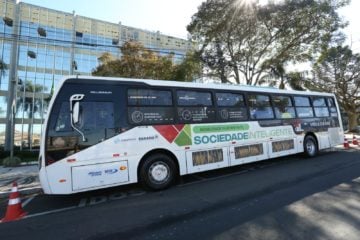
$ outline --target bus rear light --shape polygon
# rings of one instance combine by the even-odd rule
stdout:
[[[113,157],[120,157],[120,154],[119,153],[115,153],[114,155],[113,153]]]
[[[75,159],[67,159],[67,162],[70,163],[75,162],[77,160]]]
[[[120,166],[120,170],[122,171],[127,169],[127,167],[125,166]]]
[[[187,150],[191,148],[188,146],[184,148],[186,149],[184,150]]]
[[[66,179],[60,179],[59,182],[62,183],[66,182]]]
[[[232,144],[236,144],[236,141],[233,141]]]

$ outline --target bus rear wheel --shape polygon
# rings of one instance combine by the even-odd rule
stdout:
[[[313,136],[309,135],[305,137],[304,142],[304,154],[308,157],[315,157],[318,153],[318,147],[316,139]]]
[[[153,190],[160,190],[165,189],[172,185],[176,177],[176,166],[172,158],[165,154],[157,153],[146,158],[142,165],[140,169],[140,181],[144,187]]]

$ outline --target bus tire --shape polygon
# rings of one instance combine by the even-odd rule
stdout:
[[[155,190],[162,190],[167,188],[172,185],[176,177],[176,166],[172,158],[165,154],[160,153],[156,153],[147,157],[141,166],[140,171],[140,180],[143,186],[148,189]]]
[[[318,153],[318,145],[316,139],[311,135],[307,135],[304,140],[304,153],[306,157],[315,157]]]

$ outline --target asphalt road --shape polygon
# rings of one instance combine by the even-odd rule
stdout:
[[[264,162],[183,177],[178,186],[159,192],[145,192],[136,185],[67,196],[28,196],[24,209],[29,212],[28,218],[18,221],[0,224],[0,239],[207,239],[344,239],[351,240],[360,238],[360,151],[346,152],[325,152],[315,158],[305,159],[298,155]]]

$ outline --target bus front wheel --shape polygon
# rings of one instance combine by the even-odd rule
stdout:
[[[305,137],[304,142],[304,152],[307,157],[313,157],[317,155],[318,153],[318,147],[316,139],[313,136],[309,135]]]
[[[174,162],[172,158],[165,154],[157,153],[158,154],[151,155],[144,161],[141,167],[140,172],[140,178],[142,185],[149,189],[154,190],[160,190],[165,189],[172,185],[175,179],[176,175],[176,167]]]

